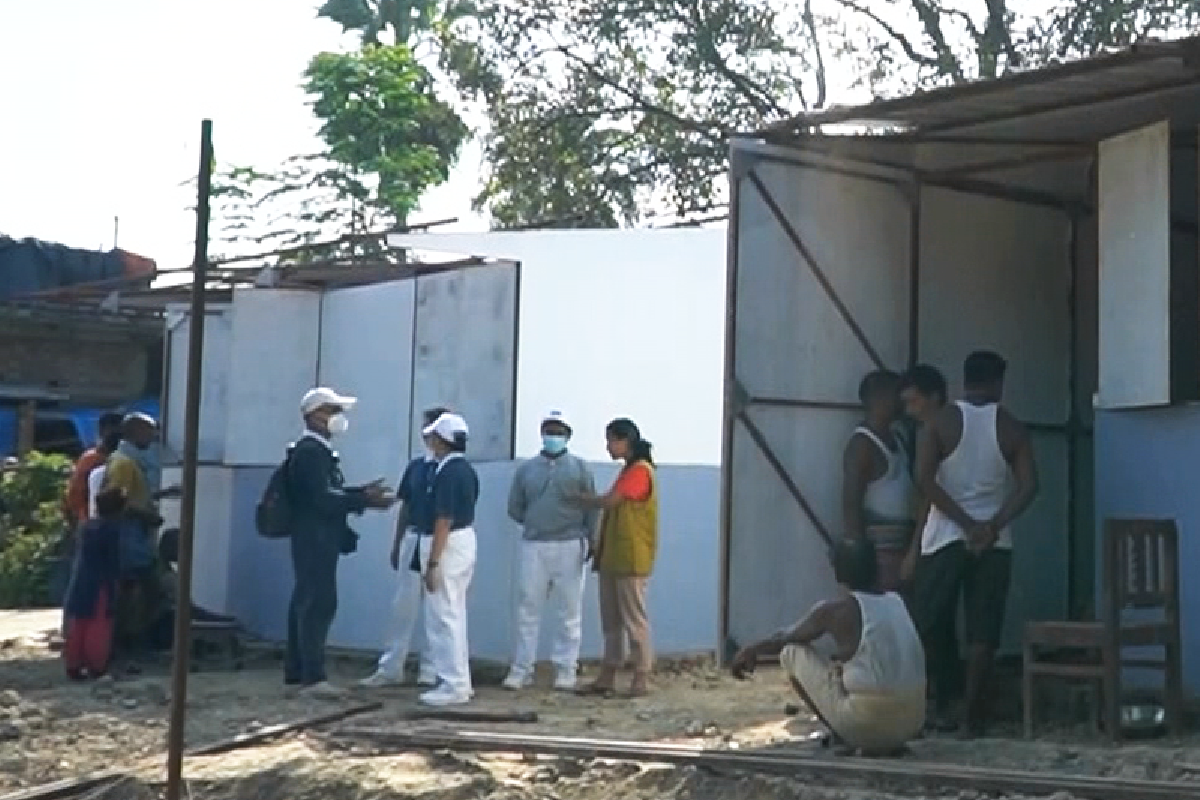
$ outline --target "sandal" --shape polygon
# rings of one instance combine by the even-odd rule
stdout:
[[[616,695],[616,691],[613,686],[603,684],[598,681],[578,688],[575,692],[577,696],[586,697],[599,697],[603,699],[613,699]]]

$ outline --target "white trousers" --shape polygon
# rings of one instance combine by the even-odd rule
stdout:
[[[582,635],[582,605],[585,576],[586,541],[580,539],[568,541],[521,541],[520,566],[516,610],[516,638],[511,671],[524,678],[532,675],[537,654],[541,616],[545,602],[548,598],[551,604],[553,639],[551,659],[558,670],[576,670]]]
[[[401,541],[396,589],[385,635],[385,651],[380,657],[377,667],[378,672],[394,680],[403,679],[407,659],[410,651],[413,634],[421,611],[424,592],[421,574],[410,569],[412,557],[421,537],[414,529],[408,529]],[[427,678],[432,679],[435,673],[427,651],[420,654],[420,676],[423,681]]]
[[[450,532],[439,563],[440,585],[434,593],[425,592],[425,628],[428,654],[439,680],[459,692],[471,693],[472,687],[469,659],[467,619],[467,594],[474,570],[476,558],[476,534],[472,527]],[[420,541],[420,554],[423,567],[428,563],[433,536],[421,536]]]

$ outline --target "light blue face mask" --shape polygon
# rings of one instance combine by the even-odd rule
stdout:
[[[549,455],[558,455],[566,451],[568,444],[568,437],[560,435],[542,435],[543,451]]]

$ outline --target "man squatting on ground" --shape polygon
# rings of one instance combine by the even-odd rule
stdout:
[[[916,567],[912,596],[913,612],[924,642],[938,705],[939,728],[951,729],[948,716],[960,665],[958,654],[943,641],[953,635],[960,593],[963,597],[968,656],[962,715],[964,737],[982,734],[986,720],[985,697],[993,659],[1001,637],[1010,577],[1013,540],[1009,525],[1027,509],[1037,493],[1038,483],[1031,440],[1025,427],[1000,405],[1007,363],[993,352],[981,351],[970,354],[964,362],[964,399],[941,410],[922,428],[918,444],[916,471],[920,489],[931,505],[922,534],[921,555]]]
[[[567,451],[573,430],[561,411],[550,411],[541,422],[542,452],[523,463],[514,476],[508,502],[508,515],[523,527],[516,621],[516,638],[511,666],[502,686],[516,691],[532,684],[543,604],[549,598],[554,619],[552,661],[556,669],[554,688],[565,692],[576,689],[578,660],[582,634],[582,605],[587,561],[591,554],[601,511],[581,508],[574,498],[595,493],[594,477],[586,462]]]
[[[397,490],[397,498],[400,504],[389,565],[397,574],[397,584],[386,634],[387,650],[380,656],[375,673],[360,682],[363,688],[378,688],[402,684],[414,630],[423,607],[423,588],[418,546],[422,536],[432,536],[433,528],[430,488],[438,464],[428,437],[423,437],[426,452],[410,462],[404,472]],[[432,688],[437,684],[437,676],[427,648],[419,655],[417,686]],[[432,425],[449,409],[437,407],[424,411],[422,430]]]
[[[832,562],[839,588],[837,598],[816,604],[798,624],[739,652],[730,666],[735,677],[743,679],[753,672],[760,658],[778,655],[794,689],[833,735],[835,741],[869,755],[891,755],[899,751],[922,730],[925,716],[926,677],[921,641],[903,600],[895,593],[880,594],[875,591],[877,568],[875,551],[869,539],[843,540],[834,547]],[[835,646],[833,658],[827,658],[814,647],[815,641],[828,634]]]

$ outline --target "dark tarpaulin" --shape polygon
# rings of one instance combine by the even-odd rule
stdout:
[[[18,240],[0,234],[0,300],[8,300],[65,287],[92,282],[144,276],[150,280],[156,268],[153,261],[118,249],[107,252],[84,250],[30,238]]]

